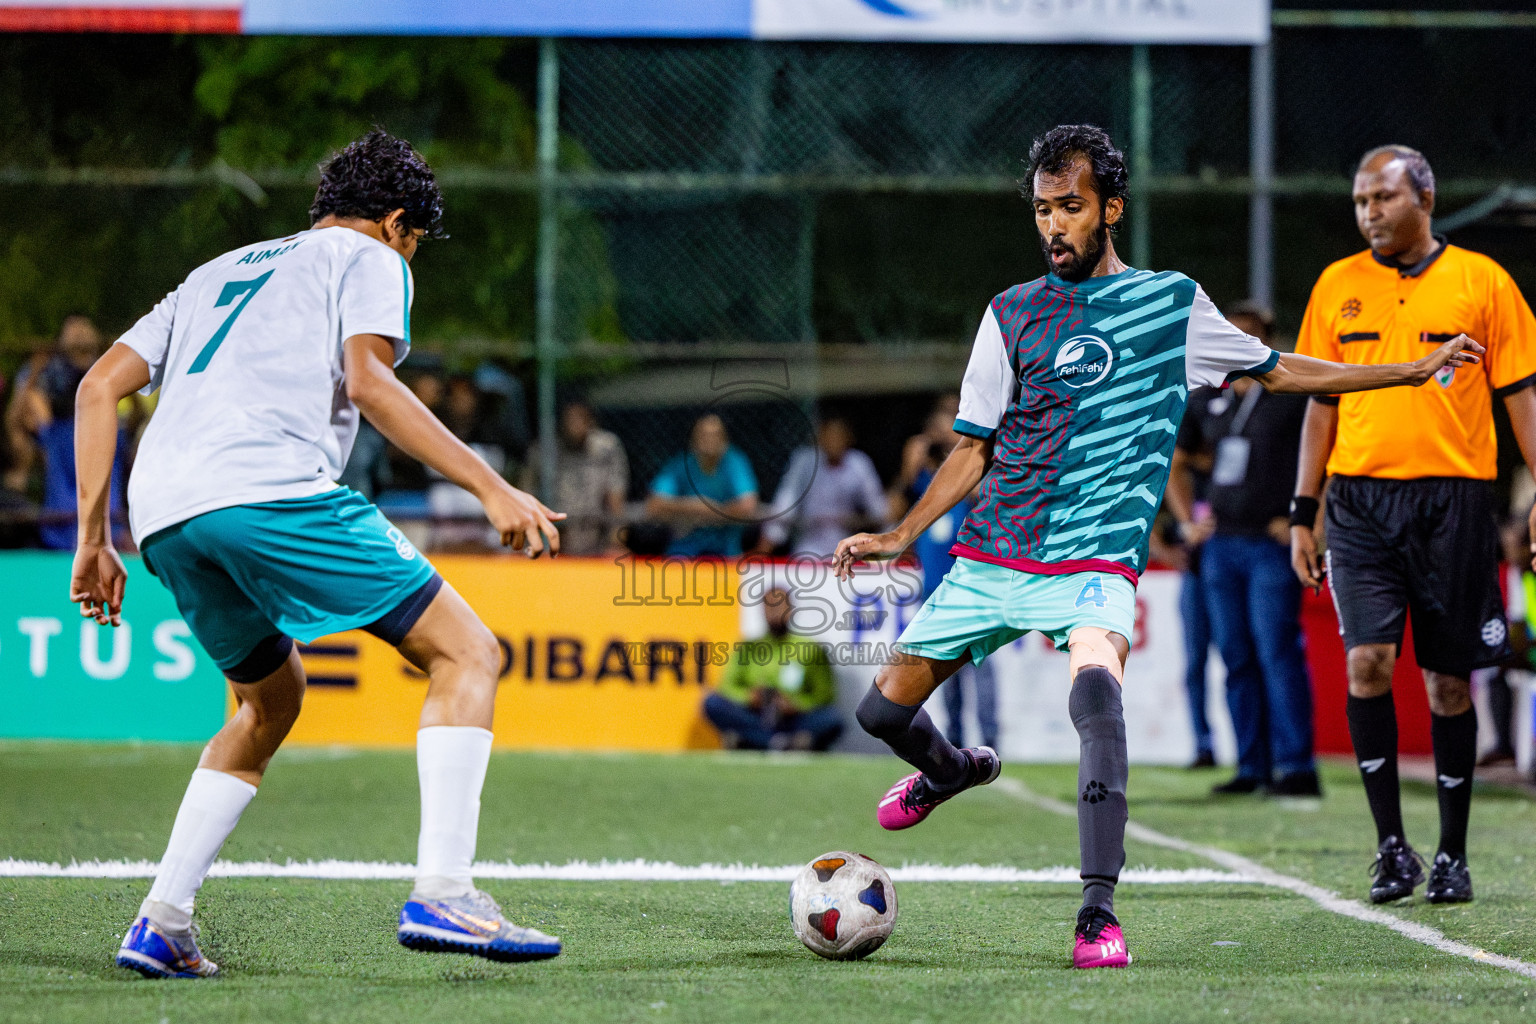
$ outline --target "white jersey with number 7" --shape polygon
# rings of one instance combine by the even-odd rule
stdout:
[[[396,366],[409,353],[412,282],[408,264],[396,251],[356,230],[330,226],[240,248],[201,266],[119,340],[147,360],[152,378],[144,393],[161,392],[156,409],[142,440],[128,486],[130,521],[135,541],[205,512],[238,505],[309,496],[330,489],[343,470],[357,433],[358,413],[345,391],[342,342],[353,335],[374,334],[394,339]]]

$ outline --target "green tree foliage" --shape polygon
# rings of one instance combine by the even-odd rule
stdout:
[[[72,311],[91,313],[110,332],[122,331],[197,264],[231,248],[305,227],[319,162],[376,123],[412,141],[445,179],[447,241],[426,245],[413,266],[419,288],[414,320],[419,339],[448,345],[463,337],[527,342],[532,337],[537,198],[529,191],[498,187],[497,173],[525,175],[535,167],[536,126],[529,101],[536,57],[530,42],[493,39],[42,37],[0,39],[0,165],[32,170],[69,167],[166,168],[228,165],[268,182],[267,187],[0,186],[13,225],[0,249],[0,354],[9,363]],[[599,227],[588,218],[566,216],[561,229],[582,266],[562,266],[573,286],[561,292],[568,333],[616,340],[615,288]],[[579,167],[580,152],[566,141],[562,159]]]

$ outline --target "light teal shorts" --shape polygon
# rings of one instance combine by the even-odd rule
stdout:
[[[1070,632],[1080,627],[1098,627],[1132,638],[1135,620],[1135,587],[1128,579],[1114,573],[1086,572],[1063,575],[1035,574],[959,557],[896,643],[899,650],[934,660],[952,660],[969,651],[974,663],[980,663],[992,652],[1031,631],[1040,631],[1060,650],[1066,650]]]
[[[141,546],[145,564],[169,589],[194,636],[225,673],[242,663],[263,640],[281,634],[307,642],[335,633],[363,627],[397,645],[442,585],[432,565],[372,504],[350,488],[340,487],[315,496],[230,507],[205,513],[152,534]]]

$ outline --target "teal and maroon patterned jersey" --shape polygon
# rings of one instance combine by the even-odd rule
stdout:
[[[1190,390],[1272,370],[1280,355],[1228,323],[1196,283],[1177,272],[1128,271],[1073,284],[1050,274],[997,295],[983,318],[963,382],[957,432],[993,442],[993,461],[980,487],[980,500],[963,523],[952,554],[1035,573],[1113,572],[1135,582],[1146,565],[1149,531],[1166,485],[1176,435]]]

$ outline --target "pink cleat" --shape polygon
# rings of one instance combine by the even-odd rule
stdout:
[[[971,762],[972,778],[959,788],[938,794],[931,789],[931,784],[921,772],[915,772],[899,780],[889,789],[880,802],[877,812],[878,823],[887,830],[900,830],[919,824],[939,805],[969,788],[990,783],[1000,775],[1001,761],[994,749],[984,746],[976,748],[962,748],[963,752]]]
[[[1097,907],[1084,907],[1078,915],[1073,954],[1073,967],[1081,969],[1127,966],[1131,961],[1120,924],[1112,913]]]

